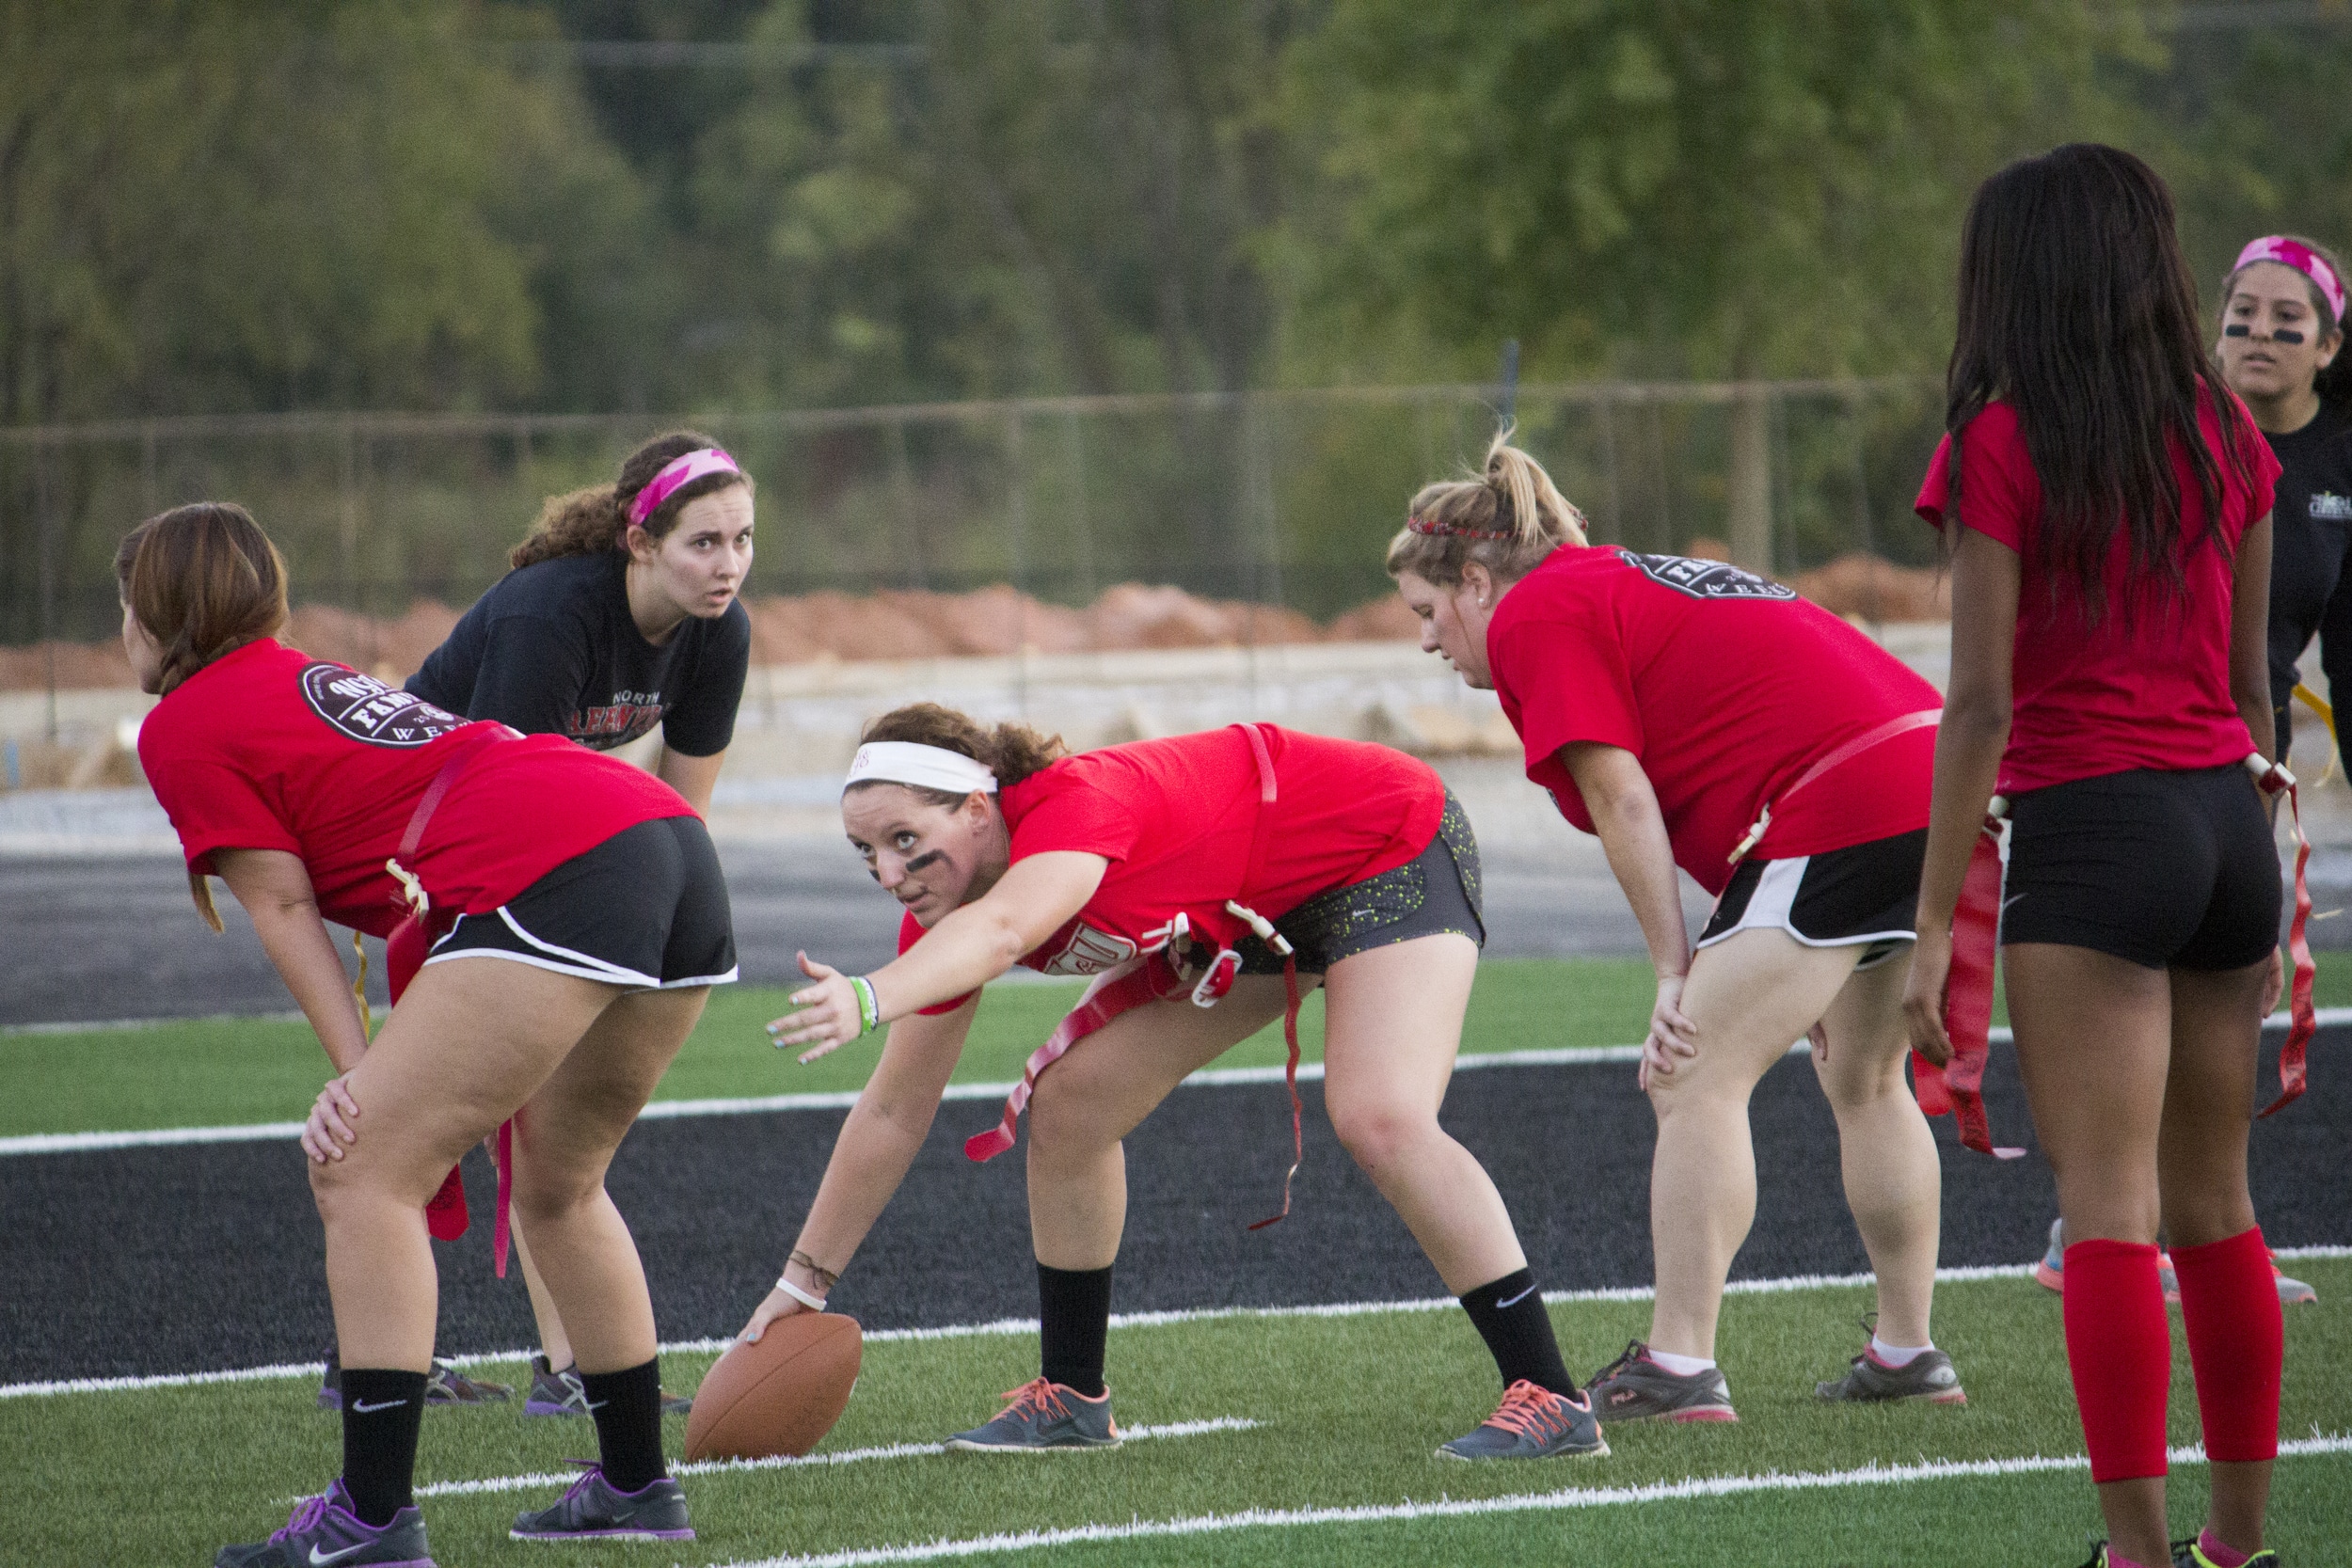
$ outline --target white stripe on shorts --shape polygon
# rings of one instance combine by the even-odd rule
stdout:
[[[1704,938],[1695,945],[1703,950],[1749,929],[1771,929],[1780,931],[1804,946],[1821,948],[1869,944],[1887,941],[1915,942],[1916,933],[1905,928],[1824,939],[1811,938],[1798,931],[1792,924],[1793,905],[1811,857],[1802,856],[1762,863],[1759,879],[1740,917],[1729,929]]]

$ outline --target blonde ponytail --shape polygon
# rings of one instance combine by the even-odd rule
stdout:
[[[1393,578],[1409,572],[1438,587],[1452,587],[1461,580],[1463,568],[1474,561],[1504,583],[1523,576],[1560,546],[1583,546],[1590,541],[1583,515],[1561,493],[1539,462],[1508,443],[1514,428],[1506,425],[1489,445],[1481,477],[1426,484],[1411,500],[1406,526],[1395,535],[1388,548],[1385,567]]]

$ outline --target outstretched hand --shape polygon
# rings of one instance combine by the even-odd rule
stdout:
[[[792,993],[787,999],[798,1011],[770,1022],[766,1027],[772,1044],[779,1049],[807,1045],[797,1060],[807,1066],[842,1045],[857,1038],[864,1030],[857,993],[848,978],[833,968],[811,959],[803,951],[795,955],[802,971],[813,983]]]
[[[1650,1088],[1653,1077],[1670,1077],[1676,1069],[1676,1057],[1694,1058],[1698,1050],[1698,1026],[1681,1011],[1680,1003],[1688,975],[1660,976],[1648,1030],[1643,1044],[1637,1081],[1645,1093]]]
[[[1902,1004],[1910,1041],[1915,1053],[1939,1068],[1949,1060],[1953,1050],[1946,1023],[1946,994],[1952,958],[1952,934],[1949,928],[1934,929],[1923,925],[1918,930]]]

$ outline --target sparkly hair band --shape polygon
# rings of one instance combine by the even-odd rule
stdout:
[[[715,447],[691,451],[665,465],[631,501],[628,515],[630,524],[640,526],[683,484],[713,473],[740,473],[739,467],[727,452]]]
[[[1408,516],[1406,527],[1408,531],[1426,536],[1447,536],[1475,539],[1507,540],[1517,537],[1516,529],[1483,530],[1455,526],[1423,516]]]
[[[865,743],[856,752],[843,785],[844,792],[864,782],[889,782],[945,790],[963,796],[973,792],[996,793],[999,784],[993,772],[977,760],[957,752],[917,743],[883,741]]]
[[[2239,255],[2232,270],[2233,274],[2258,261],[2269,261],[2283,264],[2304,275],[2318,287],[2338,325],[2343,323],[2345,311],[2345,288],[2332,266],[2305,244],[2284,236],[2267,236],[2249,244]]]

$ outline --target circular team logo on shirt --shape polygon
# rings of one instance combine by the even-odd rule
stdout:
[[[1789,600],[1797,596],[1794,590],[1725,562],[1620,550],[1621,557],[1655,582],[1695,598],[1709,600],[1742,599]]]
[[[343,735],[364,743],[397,748],[421,747],[462,726],[466,721],[409,692],[392,688],[373,677],[336,664],[321,662],[308,665],[298,677],[302,692],[313,711]]]

